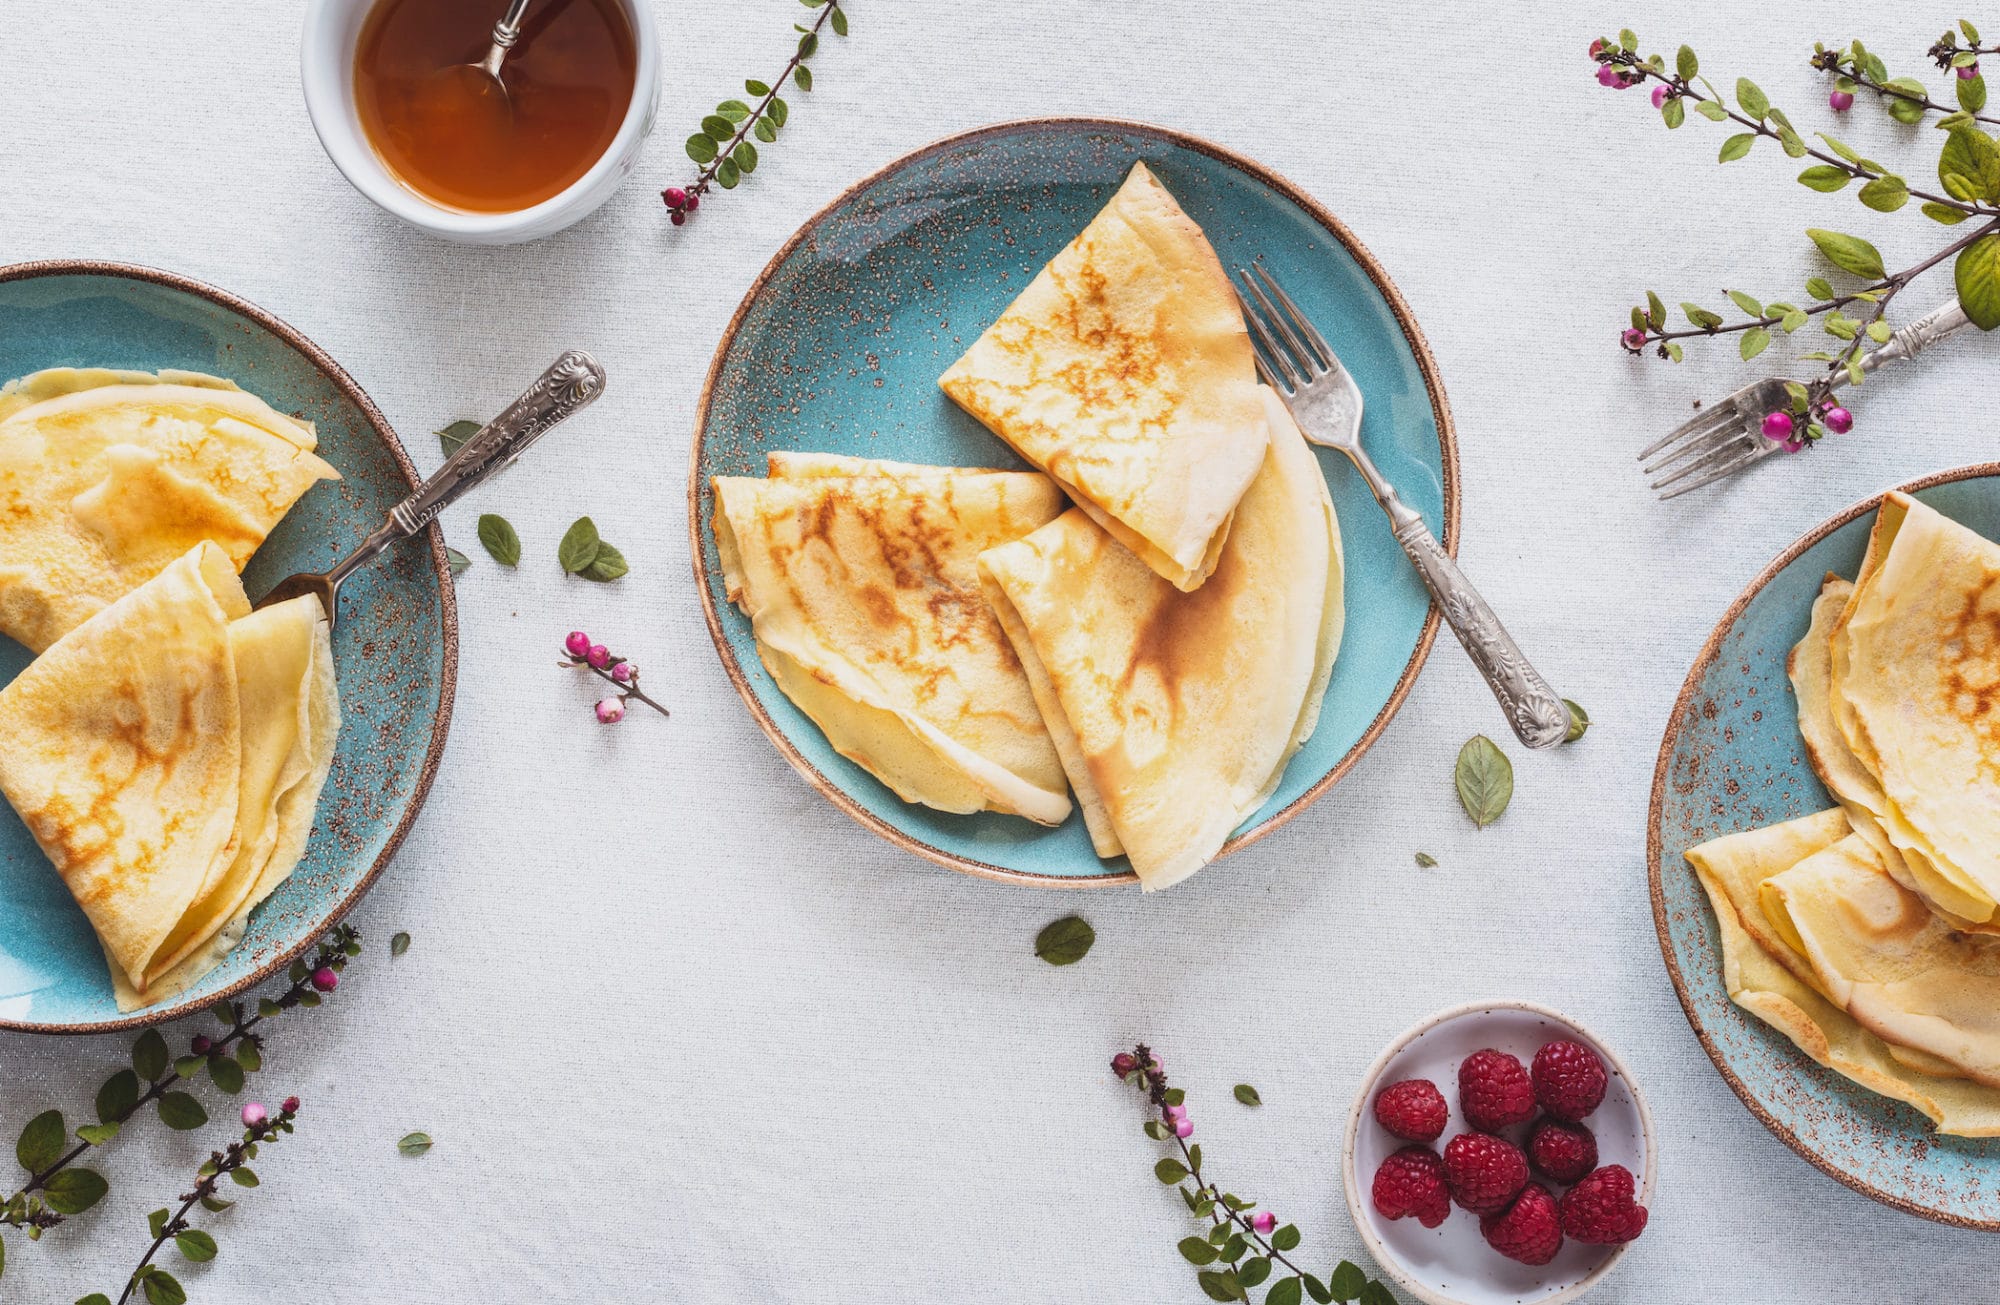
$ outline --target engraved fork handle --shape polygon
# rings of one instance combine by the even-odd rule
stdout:
[[[1971,323],[1958,300],[1954,297],[1921,318],[1894,332],[1889,341],[1860,359],[1859,364],[1863,373],[1870,372],[1886,363],[1913,356]],[[1849,375],[1843,370],[1833,377],[1832,384],[1836,388],[1849,382]]]

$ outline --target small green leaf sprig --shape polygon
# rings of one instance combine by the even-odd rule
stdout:
[[[799,35],[794,53],[773,84],[751,79],[744,81],[745,92],[756,100],[755,106],[738,98],[726,99],[700,121],[700,129],[685,141],[686,154],[701,170],[687,187],[671,186],[660,192],[673,226],[682,226],[699,207],[700,201],[715,186],[732,190],[759,165],[759,153],[749,137],[771,145],[788,120],[789,106],[779,93],[789,81],[799,92],[811,92],[814,77],[808,62],[818,51],[821,28],[829,27],[836,36],[848,36],[848,17],[838,0],[800,0],[808,8],[820,11],[810,26],[794,24]]]
[[[246,1075],[263,1069],[264,1023],[288,1010],[319,1005],[337,986],[348,959],[361,953],[361,934],[351,925],[340,924],[323,939],[312,959],[292,962],[286,988],[274,997],[259,998],[253,1015],[238,1001],[219,1002],[210,1010],[225,1028],[220,1036],[195,1035],[187,1054],[175,1059],[159,1029],[149,1029],[134,1042],[130,1066],[114,1072],[98,1090],[94,1104],[97,1122],[76,1127],[74,1145],[61,1110],[49,1109],[31,1119],[16,1143],[16,1157],[28,1176],[0,1208],[0,1224],[25,1231],[30,1240],[97,1204],[109,1190],[109,1182],[100,1172],[77,1164],[88,1153],[109,1143],[148,1105],[153,1105],[163,1125],[181,1132],[201,1128],[210,1118],[200,1100],[183,1088],[205,1072],[216,1087],[232,1095],[242,1090]],[[5,1269],[4,1243],[0,1243],[0,1271]]]
[[[1197,1268],[1197,1281],[1206,1296],[1214,1301],[1251,1301],[1251,1291],[1270,1281],[1263,1305],[1299,1305],[1306,1296],[1318,1305],[1336,1301],[1374,1305],[1396,1305],[1392,1292],[1351,1262],[1342,1260],[1324,1280],[1300,1267],[1293,1257],[1303,1237],[1296,1224],[1280,1224],[1274,1215],[1226,1190],[1203,1174],[1202,1146],[1187,1142],[1193,1131],[1181,1089],[1169,1087],[1158,1056],[1143,1042],[1111,1059],[1112,1072],[1143,1093],[1152,1111],[1143,1128],[1149,1139],[1171,1142],[1178,1152],[1159,1159],[1153,1171],[1159,1182],[1176,1188],[1192,1216],[1208,1225],[1204,1235],[1186,1237],[1177,1244],[1182,1257]],[[1239,1084],[1235,1096],[1246,1104],[1258,1104],[1256,1091]]]
[[[624,718],[627,699],[635,699],[651,707],[665,717],[671,715],[667,708],[643,692],[639,685],[639,668],[629,660],[610,652],[605,645],[595,643],[585,631],[575,630],[566,635],[560,667],[585,670],[614,685],[617,692],[595,703],[595,714],[601,724],[615,724]]]
[[[1857,40],[1843,49],[1817,45],[1810,63],[1836,77],[1828,102],[1835,113],[1851,109],[1856,89],[1873,91],[1897,120],[1912,124],[1939,114],[1933,125],[1945,133],[1937,164],[1940,190],[1923,189],[1824,131],[1815,133],[1823,146],[1809,145],[1782,110],[1748,77],[1735,83],[1735,108],[1704,75],[1695,52],[1683,44],[1670,65],[1662,55],[1641,56],[1637,36],[1627,29],[1591,44],[1600,84],[1620,89],[1653,82],[1652,101],[1669,130],[1682,126],[1690,105],[1701,117],[1746,129],[1725,139],[1718,156],[1723,163],[1746,157],[1760,140],[1774,140],[1788,157],[1814,160],[1797,177],[1809,189],[1830,194],[1858,181],[1857,198],[1873,211],[1894,212],[1916,198],[1924,215],[1946,227],[1971,222],[1967,230],[1909,268],[1890,273],[1877,247],[1862,238],[1817,227],[1805,232],[1828,262],[1861,283],[1840,292],[1822,275],[1807,279],[1803,304],[1782,299],[1765,302],[1739,289],[1724,292],[1744,317],[1736,322],[1691,301],[1679,304],[1689,328],[1669,330],[1666,304],[1651,290],[1620,334],[1624,349],[1681,361],[1686,337],[1736,334],[1744,361],[1759,355],[1780,331],[1791,335],[1816,317],[1838,346],[1802,355],[1827,365],[1814,381],[1786,383],[1787,405],[1764,416],[1763,433],[1792,453],[1852,428],[1852,414],[1833,399],[1840,383],[1861,384],[1867,344],[1884,345],[1894,336],[1886,311],[1899,292],[1928,271],[1952,260],[1957,296],[1968,317],[1984,331],[2000,326],[2000,143],[1980,128],[1987,90],[1977,68],[1978,34],[1970,23],[1960,23],[1967,45],[1950,32],[1928,53],[1941,67],[1955,69],[1956,109],[1937,100],[1914,78],[1891,78],[1881,58]]]

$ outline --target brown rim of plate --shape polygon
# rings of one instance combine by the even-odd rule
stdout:
[[[57,1035],[107,1033],[162,1024],[243,994],[319,943],[327,930],[347,915],[373,885],[397,851],[423,805],[439,765],[452,714],[459,649],[455,594],[441,530],[434,521],[428,528],[433,570],[442,592],[443,660],[439,709],[414,792],[401,820],[360,882],[297,943],[220,992],[138,1012],[116,1020],[86,1024],[49,1024],[0,1019],[0,1030]],[[88,275],[118,277],[157,284],[203,298],[257,323],[308,359],[366,417],[413,491],[421,481],[398,436],[365,392],[341,366],[297,329],[257,306],[214,286],[174,273],[138,265],[93,260],[51,259],[0,266],[0,283],[52,276]]]
[[[1649,808],[1647,847],[1649,883],[1653,917],[1663,959],[1685,1017],[1714,1066],[1744,1105],[1769,1131],[1817,1169],[1865,1196],[1904,1212],[1960,1228],[2000,1231],[2000,1220],[1977,1220],[1926,1207],[1883,1191],[1831,1165],[1777,1120],[1729,1067],[1699,1019],[1672,947],[1661,879],[1662,821],[1667,775],[1680,736],[1682,720],[1703,673],[1717,660],[1724,638],[1750,602],[1788,565],[1832,532],[1879,508],[1888,490],[1853,505],[1809,531],[1764,568],[1732,602],[1700,650],[1673,705],[1656,763]],[[1934,473],[1893,488],[1911,494],[1940,484],[2000,475],[2000,462],[1986,462]]]
[[[728,643],[713,596],[701,529],[702,455],[713,394],[723,362],[750,307],[773,274],[811,233],[868,187],[922,159],[979,139],[1045,127],[1096,129],[1152,137],[1212,157],[1265,184],[1310,215],[1348,250],[1390,307],[1423,377],[1439,436],[1444,510],[1443,546],[1455,556],[1459,532],[1459,492],[1455,430],[1434,357],[1404,298],[1375,258],[1336,216],[1281,175],[1231,150],[1191,134],[1142,122],[1090,116],[1054,116],[1006,121],[954,134],[913,150],[851,184],[804,223],[759,272],[724,330],[701,390],[690,455],[688,517],[693,568],[709,632],[727,674],[760,728],[795,769],[843,812],[894,845],[947,868],[983,878],[1023,886],[1051,888],[1089,888],[1138,883],[1133,872],[1071,877],[1025,873],[960,856],[915,838],[878,817],[835,785],[794,747],[763,709]],[[1391,695],[1355,745],[1315,785],[1250,832],[1232,837],[1217,853],[1217,860],[1273,832],[1327,792],[1367,752],[1403,704],[1434,641],[1441,617],[1433,601],[1412,653]]]

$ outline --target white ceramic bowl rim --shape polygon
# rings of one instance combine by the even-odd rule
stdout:
[[[1569,1015],[1534,1002],[1510,997],[1464,1002],[1428,1016],[1393,1038],[1364,1072],[1348,1118],[1343,1147],[1343,1182],[1356,1230],[1376,1262],[1398,1285],[1427,1305],[1462,1305],[1410,1278],[1394,1255],[1390,1254],[1368,1222],[1354,1159],[1361,1121],[1371,1115],[1370,1106],[1377,1081],[1390,1062],[1421,1035],[1442,1024],[1469,1015],[1498,1010],[1513,1010],[1533,1015],[1579,1033],[1605,1059],[1611,1071],[1624,1081],[1636,1108],[1645,1145],[1645,1172],[1639,1176],[1638,1204],[1651,1206],[1658,1172],[1657,1137],[1649,1107],[1636,1079],[1614,1051],[1596,1032]],[[1579,1298],[1608,1274],[1632,1243],[1620,1244],[1586,1276],[1557,1293],[1537,1299],[1534,1305],[1556,1305]]]
[[[606,179],[647,128],[658,80],[658,45],[647,0],[618,0],[634,33],[636,64],[631,99],[618,130],[591,168],[558,194],[528,208],[501,213],[475,213],[446,208],[424,198],[395,178],[366,139],[352,110],[353,43],[340,39],[335,23],[347,10],[371,10],[381,0],[311,0],[306,11],[301,58],[301,76],[309,117],[325,151],[352,184],[379,207],[418,226],[444,234],[475,237],[500,235],[541,226]]]

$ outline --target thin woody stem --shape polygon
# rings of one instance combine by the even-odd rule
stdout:
[[[809,43],[802,39],[776,81],[719,151],[715,159],[702,169],[693,185],[687,188],[691,194],[707,194],[717,173],[762,118],[766,110],[793,75],[797,67],[809,57],[808,51],[814,49],[819,31],[838,7],[838,0],[826,0],[808,33],[814,40]],[[642,696],[641,700],[658,707]]]

